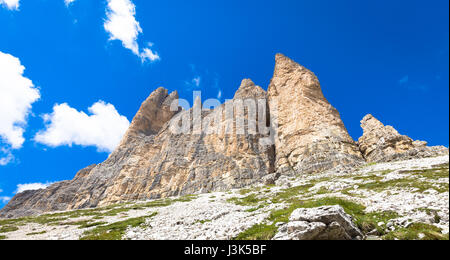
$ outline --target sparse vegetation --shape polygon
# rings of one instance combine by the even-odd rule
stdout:
[[[430,189],[433,189],[441,193],[449,191],[449,183],[432,183],[415,178],[404,178],[402,179],[397,179],[386,181],[377,181],[360,184],[358,188],[371,190],[379,192],[385,190],[394,188],[411,189],[415,189],[415,192],[423,192]]]
[[[195,221],[195,223],[194,224],[200,223],[198,224],[203,224],[208,223],[213,221],[210,219],[206,219],[204,220],[199,220]]]
[[[276,194],[272,200],[273,203],[290,202],[298,196],[306,192],[311,188],[314,187],[314,184],[307,184],[303,185],[290,188],[285,189],[282,191]]]
[[[237,205],[244,206],[253,206],[263,201],[265,201],[265,199],[257,197],[259,196],[255,194],[251,194],[247,196],[242,198],[231,198],[227,200],[228,202],[233,203]]]
[[[238,235],[233,239],[240,240],[265,240],[272,239],[277,232],[280,224],[289,222],[289,217],[295,209],[337,205],[342,206],[346,213],[352,216],[357,227],[366,234],[370,232],[387,240],[399,239],[404,240],[449,240],[448,235],[442,234],[442,230],[432,225],[416,223],[405,228],[396,226],[394,231],[390,231],[387,224],[400,217],[396,212],[389,211],[368,213],[365,206],[355,202],[351,198],[365,198],[376,192],[383,192],[388,196],[392,194],[399,194],[403,192],[422,192],[431,189],[441,192],[449,192],[449,183],[444,180],[449,178],[448,164],[434,166],[430,169],[410,168],[404,171],[398,171],[386,178],[391,170],[368,172],[361,171],[358,175],[346,173],[338,175],[339,183],[333,186],[333,191],[327,188],[335,179],[329,176],[308,176],[291,180],[291,184],[295,182],[297,186],[282,189],[273,185],[261,186],[242,189],[238,191],[222,193],[222,197],[216,194],[206,195],[211,202],[223,200],[226,194],[236,194],[236,197],[227,199],[228,203],[249,207],[244,211],[256,215],[268,211],[269,204],[276,204],[276,209],[271,211],[265,222],[254,225]],[[16,231],[23,225],[30,224],[39,224],[45,226],[75,226],[80,229],[91,229],[84,232],[80,240],[122,240],[129,227],[143,226],[148,218],[153,217],[156,213],[146,216],[130,219],[128,211],[140,211],[169,206],[175,203],[189,202],[197,199],[198,195],[189,195],[181,197],[161,199],[147,202],[114,204],[106,207],[49,214],[33,217],[0,220],[0,240],[8,237],[2,234]],[[442,221],[436,209],[422,208],[413,209],[425,212],[438,224]],[[45,234],[46,230],[33,227],[32,232],[25,235],[30,236]],[[192,224],[204,224],[212,221],[201,217]],[[332,194],[339,193],[347,196],[340,197]],[[357,195],[356,190],[362,193]],[[111,223],[111,219],[117,222]]]
[[[415,223],[406,228],[400,228],[383,236],[383,239],[388,240],[449,240],[449,236],[447,233],[446,235],[442,234],[442,230],[432,225],[420,223]]]
[[[449,178],[449,168],[445,168],[441,167],[440,168],[436,168],[424,170],[421,170],[407,171],[407,173],[415,175],[432,180],[436,180],[445,178]]]
[[[292,202],[289,206],[282,209],[272,211],[268,219],[273,224],[259,224],[254,226],[238,235],[235,239],[246,240],[260,239],[264,240],[273,238],[277,231],[276,223],[287,223],[291,214],[295,209],[302,208],[313,208],[323,206],[341,205],[345,211],[345,212],[353,217],[358,227],[365,233],[372,231],[373,229],[377,229],[380,234],[384,234],[384,230],[376,224],[382,222],[387,222],[392,219],[399,217],[395,212],[365,213],[365,206],[344,199],[332,197],[311,200],[299,200]]]
[[[275,235],[277,231],[276,225],[257,224],[243,232],[238,235],[234,240],[268,240],[272,239]]]
[[[40,232],[34,232],[25,234],[28,236],[31,236],[43,234],[47,233],[47,231],[42,231]]]
[[[318,195],[326,194],[331,193],[331,191],[324,187],[322,187],[315,193]]]
[[[121,240],[126,231],[128,227],[137,227],[145,224],[145,220],[152,217],[156,215],[156,212],[151,215],[142,217],[133,218],[123,221],[118,222],[103,226],[98,226],[92,230],[85,232],[83,237],[80,238],[80,240]]]
[[[254,212],[260,209],[266,207],[264,206],[268,206],[265,204],[261,204],[263,205],[259,205],[258,207],[251,208],[246,210],[246,212]]]
[[[19,229],[17,226],[13,226],[8,225],[0,227],[0,233],[7,233],[15,231]]]

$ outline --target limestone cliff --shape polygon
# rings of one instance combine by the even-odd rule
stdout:
[[[323,171],[342,164],[357,164],[364,161],[357,145],[349,135],[343,123],[337,110],[327,101],[322,92],[319,80],[312,72],[283,55],[277,54],[275,70],[268,90],[270,109],[270,113],[277,126],[277,135],[275,143],[277,153],[276,166],[282,172],[309,173]]]
[[[422,158],[448,154],[448,149],[442,146],[432,147],[428,147],[426,141],[415,141],[409,137],[398,133],[398,131],[391,126],[386,126],[370,114],[365,116],[361,122],[361,126],[364,132],[363,136],[359,140],[359,146],[363,155],[368,162],[384,162],[398,160],[403,160],[415,158]]]
[[[213,121],[220,124],[213,129],[223,129],[229,126],[224,104],[214,110],[202,109],[198,102],[191,110],[172,112],[170,108],[172,102],[178,98],[176,93],[168,94],[167,90],[159,88],[143,103],[121,143],[105,162],[87,168],[79,172],[73,180],[54,184],[45,190],[31,191],[19,194],[0,212],[0,216],[7,217],[32,215],[44,212],[96,207],[124,201],[152,199],[203,192],[218,191],[247,186],[260,180],[263,176],[274,172],[274,153],[273,146],[261,144],[260,140],[269,134],[256,132],[251,134],[246,126],[243,134],[237,134],[236,129],[231,132],[221,131],[205,134]],[[176,134],[170,129],[184,117],[195,118],[195,108],[199,109],[204,119],[202,123],[203,132],[196,133],[191,125],[189,133]],[[236,99],[251,100],[266,99],[266,92],[250,80],[244,80],[236,95]],[[244,122],[248,121],[248,109],[239,114]],[[268,113],[262,113],[262,122],[269,122]]]
[[[161,198],[173,196],[226,190],[248,186],[254,183],[269,180],[272,184],[281,175],[306,174],[320,172],[342,165],[348,167],[359,166],[366,162],[393,160],[408,157],[426,157],[449,153],[445,147],[430,148],[423,142],[414,141],[408,137],[399,135],[392,127],[387,127],[371,116],[367,116],[362,123],[364,134],[357,143],[350,137],[338,112],[323,95],[319,81],[312,72],[283,55],[278,53],[273,77],[267,92],[248,79],[243,80],[233,99],[223,104],[215,104],[213,109],[206,107],[197,99],[190,110],[182,110],[178,105],[177,92],[169,93],[166,89],[158,88],[144,101],[118,147],[103,163],[90,166],[78,172],[73,180],[56,183],[45,189],[25,192],[16,195],[0,213],[0,217],[16,217],[34,215],[46,212],[98,207],[120,202]]]

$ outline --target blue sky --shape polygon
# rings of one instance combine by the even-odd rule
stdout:
[[[15,129],[3,135],[0,144],[0,157],[5,165],[0,166],[0,208],[18,190],[23,189],[27,184],[52,182],[72,178],[78,170],[90,164],[102,162],[108,155],[111,143],[133,117],[143,100],[155,89],[160,86],[179,91],[181,97],[192,101],[192,90],[201,90],[203,99],[220,96],[222,100],[232,98],[243,78],[249,78],[267,90],[273,71],[275,54],[281,52],[315,72],[319,78],[325,95],[339,111],[351,135],[356,139],[363,133],[358,123],[367,112],[415,139],[427,140],[431,145],[449,145],[449,3],[445,0],[419,1],[356,1],[230,0],[153,1],[143,0],[76,0],[69,4],[62,0],[0,0],[0,56],[4,61],[0,71],[9,68],[16,76],[0,78],[0,89],[16,79],[28,94],[17,94],[16,99],[25,102],[15,118],[6,105],[0,105],[7,120],[0,121],[0,129],[10,129],[6,124],[12,122],[23,130],[23,140],[11,137],[20,132]],[[124,2],[135,4],[135,14],[125,7],[125,15],[120,16]],[[85,123],[94,133],[82,131]],[[45,132],[47,126],[54,122],[54,129]],[[71,141],[84,145],[66,145]],[[25,66],[25,71],[21,73],[20,66]],[[67,114],[67,121],[60,118]],[[104,133],[109,138],[101,139]]]

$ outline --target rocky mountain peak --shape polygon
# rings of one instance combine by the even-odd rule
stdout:
[[[255,83],[250,79],[244,79],[241,84],[239,88],[235,94],[234,99],[258,98],[266,98],[266,92],[259,86],[255,85]]]
[[[420,157],[430,157],[442,154],[448,153],[448,149],[444,147],[427,147],[427,142],[421,141],[415,141],[411,138],[405,135],[401,135],[393,126],[386,126],[372,115],[369,114],[365,116],[361,122],[361,126],[363,130],[363,136],[358,139],[360,150],[367,161],[372,162],[391,161],[401,159],[408,159]]]
[[[277,130],[278,135],[275,141],[277,156],[277,166],[288,171],[295,168],[297,172],[315,172],[334,167],[338,164],[352,164],[363,160],[357,146],[348,133],[337,110],[327,101],[322,92],[319,80],[311,71],[281,54],[277,54],[274,74],[268,89],[269,106],[271,115],[278,125]]]
[[[281,54],[275,56],[275,70],[267,92],[248,79],[244,79],[235,95],[235,99],[265,99],[266,102],[258,102],[257,116],[248,108],[231,110],[231,117],[222,108],[234,101],[210,111],[203,111],[200,96],[196,99],[192,109],[182,111],[178,106],[178,94],[163,88],[156,89],[141,105],[121,143],[105,162],[87,167],[79,172],[73,180],[55,183],[46,189],[17,194],[0,213],[0,217],[18,217],[40,214],[45,212],[98,207],[124,202],[162,198],[215,191],[225,191],[235,188],[242,188],[259,182],[274,183],[280,176],[316,173],[339,167],[347,169],[361,166],[367,162],[373,162],[430,157],[449,153],[446,147],[427,147],[426,142],[414,141],[409,137],[401,135],[391,126],[386,126],[370,114],[360,122],[365,134],[356,142],[350,137],[338,111],[328,102],[323,93],[318,79],[311,71]],[[179,126],[187,131],[173,132],[173,126]],[[259,106],[264,103],[268,104],[263,115]]]
[[[171,111],[172,102],[178,100],[178,95],[177,90],[169,94],[167,89],[160,87],[150,94],[150,95],[142,104],[140,108],[134,118],[126,134],[125,135],[124,140],[131,136],[145,135],[145,136],[157,134],[161,129],[178,111]]]
[[[298,63],[287,57],[282,54],[277,54],[275,60],[275,65],[274,74],[272,80],[271,85],[275,85],[279,86],[290,87],[301,84],[302,88],[297,90],[303,92],[303,94],[308,94],[312,97],[316,96],[323,97],[319,81],[317,77],[314,73]],[[295,80],[297,84],[288,84],[289,82]],[[276,92],[277,88],[274,88],[272,90]]]
[[[363,118],[361,122],[361,126],[363,130],[366,135],[371,133],[372,132],[376,134],[380,134],[387,135],[385,134],[395,135],[399,135],[398,131],[394,129],[394,128],[390,126],[386,126],[380,121],[370,114],[368,114]]]

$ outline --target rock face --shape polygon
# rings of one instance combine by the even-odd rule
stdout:
[[[416,158],[434,157],[435,156],[448,154],[448,149],[442,146],[434,147],[427,147],[427,142],[421,141],[415,141],[409,137],[401,134],[391,126],[384,126],[381,122],[371,115],[366,115],[361,122],[361,126],[364,132],[363,136],[359,140],[359,146],[363,155],[368,162],[383,162]]]
[[[363,159],[357,145],[349,135],[342,121],[338,112],[324,97],[318,79],[312,72],[283,55],[277,54],[275,70],[268,90],[270,111],[273,120],[277,125],[277,135],[275,143],[277,153],[276,160],[276,166],[280,172],[309,173],[318,172],[329,169],[339,165],[361,163]]]
[[[74,180],[55,184],[44,190],[32,191],[16,195],[0,213],[1,217],[14,217],[38,214],[43,212],[96,207],[126,201],[152,199],[203,192],[220,191],[243,187],[261,180],[263,176],[274,172],[274,146],[262,145],[260,140],[269,134],[250,133],[247,125],[240,135],[231,123],[231,132],[219,131],[206,134],[210,130],[229,128],[229,119],[225,116],[227,103],[214,110],[201,110],[201,104],[196,103],[191,110],[172,112],[170,108],[172,102],[178,98],[176,93],[168,94],[167,90],[160,88],[155,91],[142,105],[118,148],[101,164],[87,168],[79,172]],[[266,100],[266,92],[250,80],[244,80],[236,95],[235,100]],[[173,128],[185,117],[194,119],[194,125],[190,126],[189,133],[174,133]],[[202,129],[198,134],[195,130],[195,120],[196,109],[201,113],[204,119],[201,123]],[[249,110],[245,109],[239,116],[244,122],[248,121]],[[269,122],[268,112],[257,116],[264,116],[261,121]],[[178,108],[177,104],[171,107]]]
[[[274,238],[274,240],[351,240],[362,239],[363,235],[353,222],[352,217],[345,213],[345,212],[341,206],[327,206],[317,208],[307,209],[301,208],[294,211],[291,215],[289,220],[290,222],[280,227],[277,234]]]
[[[414,141],[407,137],[399,135],[392,127],[386,127],[369,115],[363,121],[364,136],[359,140],[359,147],[349,135],[337,111],[324,97],[317,77],[310,71],[286,57],[278,53],[274,74],[267,92],[248,79],[243,80],[233,99],[223,104],[205,104],[205,108],[197,98],[192,109],[186,110],[179,108],[177,92],[169,93],[165,88],[158,88],[143,103],[117,149],[101,164],[89,166],[78,173],[73,180],[56,183],[45,189],[17,194],[0,213],[0,217],[18,217],[39,214],[45,212],[90,208],[128,201],[154,199],[187,194],[221,191],[247,186],[257,182],[274,184],[281,175],[307,174],[324,171],[336,167],[351,168],[369,161],[384,161],[410,157],[424,157],[445,153],[449,150],[441,147],[429,148],[424,142]],[[321,238],[327,234],[331,238],[355,238],[347,224],[335,220],[331,222],[295,220],[288,229],[299,230],[314,229],[317,234],[311,237]]]
[[[174,115],[180,111],[180,109],[170,109],[172,103],[178,99],[178,95],[176,91],[172,92],[169,96],[167,89],[160,87],[151,94],[142,104],[134,118],[122,141],[121,145],[125,145],[130,138],[142,135],[148,136],[157,134],[162,128]]]

